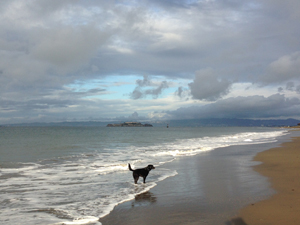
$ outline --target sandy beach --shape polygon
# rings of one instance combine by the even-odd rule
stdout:
[[[130,225],[135,224],[210,224],[238,225],[253,224],[300,224],[300,199],[299,172],[300,161],[297,147],[300,143],[300,138],[293,138],[293,142],[288,142],[279,147],[281,142],[290,141],[290,137],[284,136],[280,142],[256,145],[234,146],[203,153],[196,156],[181,158],[160,167],[175,169],[179,174],[158,183],[156,187],[132,200],[116,206],[110,214],[99,220],[103,225],[112,224]],[[148,180],[151,182],[151,173]]]
[[[277,225],[288,224],[290,225],[295,224],[300,224],[300,137],[292,138],[292,142],[283,143],[281,147],[271,149],[257,154],[257,155],[253,160],[263,162],[262,164],[254,167],[255,170],[270,179],[272,187],[278,192],[269,199],[256,203],[253,203],[247,207],[241,210],[237,218],[233,220],[237,222],[233,224],[241,225],[245,224],[252,225]]]

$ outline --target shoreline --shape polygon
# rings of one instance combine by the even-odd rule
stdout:
[[[258,202],[253,203],[240,210],[237,217],[232,220],[233,225],[263,225],[270,224],[274,225],[289,224],[300,224],[300,137],[292,137],[290,142],[282,143],[280,147],[270,149],[257,154],[253,160],[261,162],[263,163],[254,167],[254,170],[258,172],[264,176],[268,177],[271,183],[271,187],[276,190],[276,193],[268,199]]]
[[[282,142],[288,142],[293,135],[291,131],[289,134],[279,138],[279,142],[253,145],[233,146],[222,148],[192,156],[179,158],[172,162],[162,165],[161,167],[178,171],[178,175],[169,178],[159,183],[149,191],[143,194],[136,196],[134,200],[129,201],[116,206],[107,216],[98,219],[103,225],[112,224],[119,224],[123,225],[136,224],[223,224],[225,225],[236,224],[242,225],[244,223],[232,223],[235,221],[229,219],[236,216],[239,210],[254,202],[259,202],[270,197],[274,194],[274,190],[270,188],[269,179],[253,170],[253,166],[260,162],[253,161],[254,155],[267,149],[279,147]]]

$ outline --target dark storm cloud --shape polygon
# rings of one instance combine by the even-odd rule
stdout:
[[[5,100],[0,98],[0,110],[7,112],[13,112],[11,115],[19,113],[42,112],[45,112],[45,110],[50,109],[58,109],[72,107],[80,105],[84,105],[90,103],[90,101],[86,99],[81,99],[86,97],[90,97],[94,95],[101,95],[106,90],[99,88],[93,88],[93,89],[77,91],[75,92],[65,89],[53,92],[45,92],[43,96],[39,96],[35,95],[35,99],[29,99],[25,101],[21,100]]]
[[[17,101],[9,101],[1,100],[0,103],[0,109],[7,113],[10,113],[12,117],[12,115],[17,112],[23,113],[25,112],[26,113],[34,111],[45,110],[52,108],[62,108],[67,107],[73,104],[75,104],[74,103],[68,100],[62,100],[56,99],[58,100],[50,99],[39,99],[37,100],[21,101],[15,100]]]
[[[178,109],[167,113],[170,118],[175,119],[184,118],[188,119],[207,118],[272,118],[290,116],[297,116],[300,109],[300,100],[296,98],[287,98],[283,95],[279,94],[275,94],[269,97],[259,96],[240,97],[224,99],[217,102],[202,106],[195,106],[183,108]]]
[[[189,85],[193,98],[203,100],[214,101],[229,93],[229,89],[231,85],[231,83],[227,80],[223,78],[218,78],[219,76],[214,73],[211,69],[205,69],[207,70],[198,71],[196,72],[194,81],[191,83],[189,83]]]

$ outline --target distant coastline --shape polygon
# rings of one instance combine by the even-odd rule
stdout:
[[[231,127],[279,127],[298,128],[297,126],[300,122],[300,120],[294,119],[280,119],[264,120],[244,119],[214,118],[208,118],[204,119],[193,119],[171,120],[154,120],[144,121],[144,123],[151,124],[155,127],[166,127],[168,123],[170,127]],[[74,121],[52,122],[35,122],[8,124],[0,124],[1,128],[6,127],[107,127],[108,123],[113,124],[121,124],[124,122],[119,120],[113,121]]]
[[[125,123],[117,124],[108,124],[107,127],[153,127],[153,125],[149,124],[142,124],[139,122],[123,122]]]

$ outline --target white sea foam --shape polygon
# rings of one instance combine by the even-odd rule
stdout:
[[[255,132],[241,133],[233,135],[225,135],[217,137],[208,137],[196,138],[192,139],[178,140],[172,143],[168,143],[160,147],[156,146],[152,147],[154,156],[174,156],[172,157],[189,156],[194,155],[205,151],[209,151],[218,148],[226,147],[235,145],[256,144],[276,142],[276,137],[283,135],[287,131],[273,131],[271,132],[265,132],[261,133]]]
[[[117,171],[127,171],[128,169],[128,164],[126,163],[122,163],[124,164],[109,164],[102,166],[93,165],[97,168],[97,167],[99,168],[94,171],[96,171],[100,174],[105,174]]]
[[[52,224],[50,225],[80,225],[89,224],[93,223],[91,224],[96,224],[100,225],[103,224],[99,222],[99,218],[98,217],[88,216],[87,217],[75,219],[72,221],[68,221],[60,222]]]

